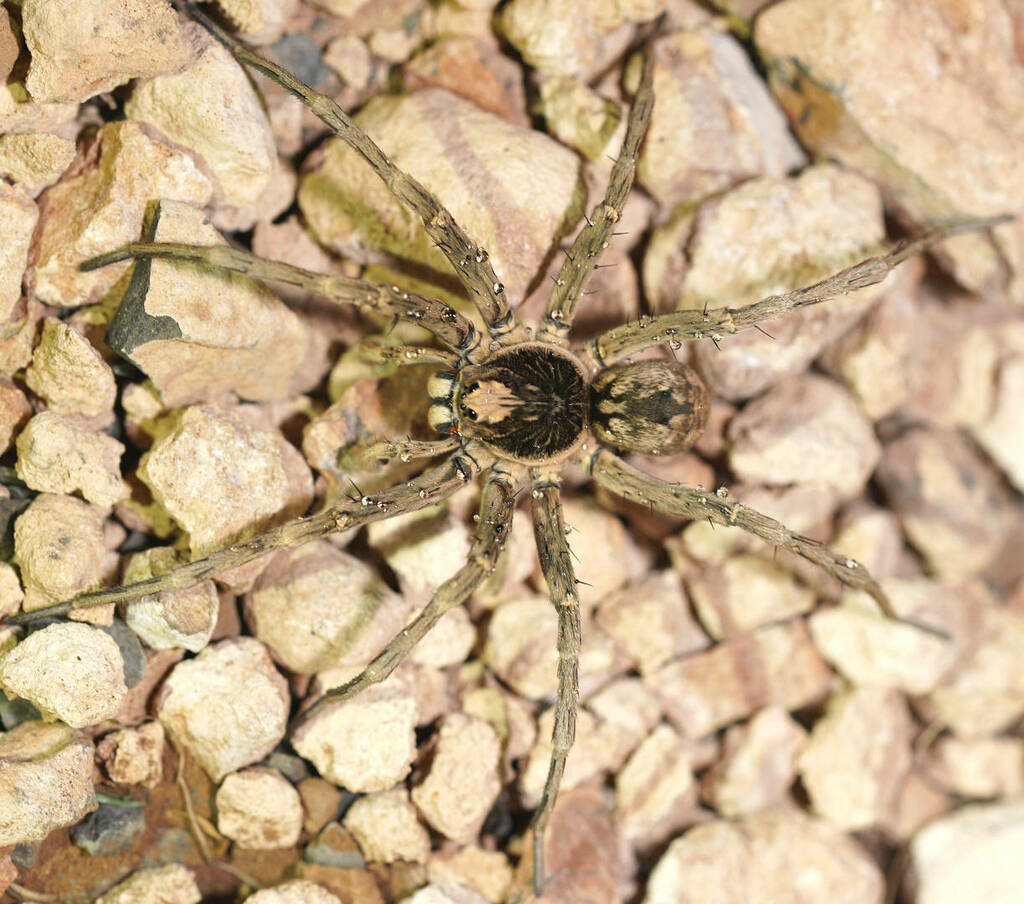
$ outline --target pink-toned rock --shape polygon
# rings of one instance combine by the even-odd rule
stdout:
[[[824,717],[816,722],[806,746],[799,756],[800,775],[814,808],[834,825],[847,829],[859,829],[881,824],[893,811],[902,785],[911,766],[911,743],[913,727],[904,698],[897,691],[870,687],[860,687],[832,696]]]
[[[303,810],[299,795],[294,786],[276,769],[254,767],[226,775],[217,792],[215,798],[218,830],[242,848],[250,850],[269,850],[293,846],[298,842],[303,823]]]
[[[453,883],[467,887],[477,892],[490,904],[499,904],[507,899],[513,876],[507,855],[501,851],[490,851],[478,847],[468,846],[449,852],[442,851],[431,856],[428,862],[428,877],[431,883]]]
[[[25,395],[9,377],[0,375],[0,449],[6,451],[9,447],[14,436],[31,416],[32,409]]]
[[[1014,737],[963,739],[952,737],[943,737],[927,750],[926,767],[929,777],[951,792],[967,798],[1018,798],[1024,790],[1024,740]]]
[[[1024,427],[1020,414],[1018,402],[1024,395],[1024,355],[1017,355],[1002,362],[999,369],[994,406],[987,419],[973,428],[973,435],[989,455],[1000,467],[1010,481],[1019,491],[1024,492]]]
[[[733,821],[718,820],[696,827],[670,845],[655,866],[648,883],[644,904],[677,904],[681,901],[709,904],[809,904],[824,900],[837,904],[881,904],[886,883],[875,861],[855,842],[827,822],[796,811],[774,810]],[[680,889],[685,889],[685,897],[680,898]]]
[[[202,898],[193,873],[190,869],[180,864],[170,864],[165,866],[139,870],[95,900],[95,904],[166,904],[199,904]]]
[[[188,749],[215,781],[238,768],[258,762],[284,738],[289,711],[290,697],[285,680],[275,669],[264,646],[251,637],[223,641],[200,652],[196,658],[180,663],[171,671],[156,700],[157,717]]]
[[[22,294],[22,284],[28,257],[30,243],[40,214],[35,203],[25,191],[5,183],[0,183],[0,223],[5,239],[0,248],[0,323],[7,324]],[[10,333],[10,329],[5,329],[4,338]]]
[[[77,737],[68,726],[33,721],[24,722],[0,736],[0,846],[42,841],[53,829],[75,824],[98,806],[92,780],[93,760],[93,745],[88,739]]]
[[[109,779],[120,784],[141,784],[149,789],[155,787],[163,778],[162,760],[165,744],[165,734],[162,724],[156,721],[148,721],[136,728],[119,729],[103,737],[97,745],[97,758],[104,763]]]
[[[883,236],[882,207],[877,189],[862,178],[826,164],[809,167],[797,178],[756,178],[701,206],[696,213],[684,210],[655,232],[644,258],[644,285],[657,311],[746,306],[768,296],[811,284],[874,253]],[[770,337],[754,329],[697,345],[695,363],[714,393],[731,401],[755,396],[786,375],[803,372],[825,345],[847,331],[879,295],[879,287],[868,287],[799,312],[792,312],[761,324]]]
[[[160,0],[143,0],[130,4],[117,0],[26,0],[22,7],[22,24],[25,43],[33,57],[24,85],[36,101],[81,100],[109,90],[132,79],[177,70],[188,64],[193,52],[191,45],[171,8]],[[106,48],[104,53],[97,52],[98,47]]]
[[[430,851],[430,837],[425,827],[418,821],[416,809],[410,801],[408,790],[403,786],[394,789],[365,795],[353,803],[344,816],[344,825],[356,840],[366,860],[370,862],[387,863],[402,861],[413,863],[424,863]]]

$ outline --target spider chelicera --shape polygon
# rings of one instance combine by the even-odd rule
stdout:
[[[569,347],[568,336],[581,295],[622,213],[653,104],[651,57],[645,53],[640,82],[607,192],[570,248],[535,334],[523,326],[507,302],[486,251],[475,244],[429,190],[399,170],[331,99],[314,91],[279,66],[257,56],[194,9],[187,9],[241,61],[270,77],[300,98],[335,134],[366,159],[396,197],[413,209],[455,270],[486,326],[486,338],[464,316],[442,302],[356,279],[320,275],[230,248],[138,243],[84,262],[86,270],[129,259],[165,258],[188,261],[293,285],[427,328],[445,348],[377,346],[367,353],[397,365],[434,363],[440,368],[429,384],[429,421],[441,439],[382,443],[374,448],[379,457],[444,458],[408,482],[361,498],[337,500],[320,513],[298,519],[159,576],[135,584],[83,594],[73,600],[8,620],[13,623],[192,586],[273,550],[296,546],[327,534],[420,509],[439,502],[485,473],[475,536],[465,565],[439,588],[428,605],[356,678],[324,694],[299,721],[386,678],[447,610],[463,604],[492,571],[509,534],[519,485],[530,487],[533,525],[540,562],[558,618],[558,686],[551,765],[533,823],[534,890],[539,896],[543,883],[542,842],[574,736],[578,699],[577,663],[581,644],[580,607],[559,497],[561,468],[574,461],[604,489],[662,513],[737,527],[813,562],[846,585],[872,595],[888,618],[896,618],[881,590],[865,568],[718,492],[666,483],[630,466],[616,452],[669,455],[690,448],[702,433],[708,416],[709,396],[696,371],[673,360],[627,362],[631,356],[657,346],[728,335],[782,314],[880,281],[900,262],[950,234],[992,226],[1002,218],[972,221],[937,229],[883,256],[870,258],[815,285],[737,308],[670,313],[619,326],[577,348]]]

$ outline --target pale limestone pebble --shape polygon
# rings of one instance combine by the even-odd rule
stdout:
[[[601,774],[617,771],[636,747],[657,725],[661,711],[655,696],[637,679],[627,678],[615,682],[593,696],[579,712],[575,738],[567,760],[561,787],[567,789],[575,787]],[[520,777],[521,793],[528,806],[537,806],[547,776],[553,748],[553,732],[555,721],[555,706],[542,712],[537,725],[537,738]]]
[[[137,262],[134,283],[148,273],[148,282],[126,292],[108,330],[107,340],[112,348],[131,359],[152,380],[167,408],[215,399],[228,391],[251,401],[287,399],[317,383],[328,366],[324,355],[327,343],[268,289],[251,278],[173,261]],[[225,244],[201,210],[184,203],[162,201],[149,226],[154,241],[212,246]]]
[[[155,650],[181,648],[197,653],[208,644],[217,622],[220,604],[215,585],[211,579],[188,588],[171,590],[138,598],[125,607],[123,615],[125,622],[146,646]],[[125,568],[121,581],[126,584],[148,579],[164,573],[181,564],[175,550],[167,547],[157,547],[133,555]]]
[[[473,842],[479,834],[484,821],[500,791],[499,767],[501,747],[497,734],[488,722],[460,713],[454,713],[443,718],[437,737],[437,746],[429,772],[424,780],[412,790],[412,801],[434,829],[452,840],[466,844]]]
[[[324,50],[323,62],[334,71],[345,84],[354,89],[362,91],[369,87],[374,71],[375,64],[371,53],[365,42],[353,34],[343,34],[330,42]]]
[[[25,591],[24,609],[28,611],[68,599],[81,592],[96,588],[100,582],[104,563],[103,516],[96,507],[73,497],[43,493],[37,496],[15,522],[14,533],[15,562],[19,568]]]
[[[192,870],[180,864],[169,864],[164,866],[138,870],[95,900],[95,904],[199,904],[202,898]]]
[[[24,592],[16,569],[10,563],[4,562],[0,564],[0,618],[16,613],[19,609],[24,598]]]
[[[945,793],[930,776],[924,775],[917,769],[909,773],[901,788],[895,811],[883,825],[882,829],[889,836],[905,841],[910,838],[924,826],[950,812],[958,803],[953,797]]]
[[[264,767],[253,767],[226,775],[216,793],[214,802],[217,816],[217,829],[243,850],[269,850],[291,847],[297,843],[302,830],[303,810],[299,794],[293,785],[277,770]]]
[[[976,738],[995,734],[1009,727],[1024,714],[1024,615],[1016,611],[986,606],[983,610],[982,635],[975,649],[959,666],[952,677],[933,691],[926,699],[928,716],[949,727],[954,735],[963,738]]]
[[[800,584],[790,571],[779,565],[755,555],[741,554],[730,557],[721,565],[709,565],[687,581],[688,589],[700,622],[711,637],[718,640],[744,633],[769,624],[783,621],[808,612],[815,606],[816,596],[814,590]]]
[[[102,762],[111,781],[120,784],[140,784],[148,788],[154,788],[163,778],[162,760],[165,747],[165,733],[160,721],[148,721],[137,727],[119,729],[103,737],[97,745],[97,758]]]
[[[1024,794],[1024,740],[1018,737],[1004,737],[965,739],[948,736],[938,739],[927,751],[924,765],[929,777],[952,793],[968,798],[1016,798]]]
[[[218,0],[217,4],[223,12],[244,36],[246,43],[259,46],[273,43],[280,38],[285,26],[294,16],[298,7],[298,0]]]
[[[125,446],[106,434],[81,428],[72,418],[44,410],[33,417],[19,434],[16,445],[18,455],[15,471],[28,487],[40,492],[70,495],[78,492],[89,502],[102,507],[109,507],[128,496],[128,487],[121,477],[120,460]]]
[[[171,7],[161,0],[143,0],[130,4],[120,0],[26,0],[22,8],[23,37],[32,59],[24,85],[35,101],[79,101],[107,91],[132,79],[180,70],[190,62],[194,52],[188,37],[182,30]]]
[[[1012,502],[997,470],[958,432],[924,427],[912,428],[885,445],[877,474],[891,506],[899,516],[908,540],[923,557],[931,570],[942,579],[961,580],[978,574],[994,561],[1004,547],[1014,515]]]
[[[641,675],[652,672],[674,657],[696,652],[707,647],[710,641],[690,612],[687,595],[677,571],[667,569],[653,572],[613,592],[598,605],[594,619],[618,647],[631,657]]]
[[[419,822],[416,809],[410,801],[408,790],[403,785],[390,790],[368,794],[356,800],[346,812],[343,823],[358,843],[364,857],[368,862],[389,863],[399,861],[422,863],[426,861],[430,851],[430,837],[425,827]]]
[[[604,790],[591,784],[562,793],[558,797],[543,840],[543,851],[545,874],[544,900],[560,904],[571,902],[593,902],[597,904],[614,904],[624,899],[623,893],[636,869],[635,856],[616,823],[609,796]],[[532,880],[532,838],[527,834],[524,846],[526,855],[520,859],[516,879],[516,887],[527,888]]]
[[[526,595],[505,600],[497,606],[489,624],[483,659],[488,668],[517,693],[534,700],[540,700],[554,693],[557,687],[557,650],[558,616],[547,596]],[[583,644],[580,656],[579,670],[583,687],[603,682],[609,674],[622,666],[622,656],[608,637],[594,624],[584,617],[583,630]]]
[[[321,885],[305,879],[299,879],[286,882],[270,888],[265,888],[245,898],[249,904],[342,904],[342,900],[327,890]]]
[[[408,90],[417,90],[428,86],[445,88],[468,99],[482,109],[496,114],[504,119],[522,126],[529,125],[522,68],[489,42],[465,35],[443,36],[410,60],[402,69],[403,83]]]
[[[93,780],[93,746],[91,741],[78,736],[67,726],[29,720],[0,735],[0,846],[42,841],[54,829],[72,825],[97,808]]]
[[[276,660],[293,672],[308,675],[330,668],[360,670],[404,627],[412,608],[405,599],[388,588],[372,568],[326,541],[315,541],[291,550],[284,550],[274,555],[244,600],[245,620],[256,637],[266,644]]]
[[[1024,199],[1024,175],[1016,165],[1024,150],[1024,133],[1018,113],[1024,75],[1015,41],[1013,6],[986,3],[963,7],[951,18],[939,7],[903,0],[881,4],[866,0],[835,5],[827,0],[799,0],[777,5],[757,19],[754,40],[776,94],[803,144],[819,155],[834,158],[874,179],[904,218],[922,224],[1018,211]],[[945,244],[942,253],[959,281],[972,289],[991,288],[1009,281],[1010,293],[1019,300],[1023,291],[1024,225],[1019,219],[996,228],[993,242],[984,233],[961,236]]]
[[[485,250],[511,304],[521,300],[547,255],[582,208],[582,187],[577,156],[547,136],[509,123],[444,90],[431,88],[400,98],[374,98],[354,119],[400,168],[429,188],[470,236]],[[298,193],[300,207],[318,240],[328,248],[359,260],[380,259],[380,251],[425,266],[443,275],[452,269],[426,233],[418,217],[405,210],[362,160],[339,141],[331,141],[312,160]]]
[[[146,208],[153,199],[175,200],[202,205],[211,200],[212,184],[190,155],[155,136],[150,130],[136,122],[122,121],[102,126],[81,161],[81,171],[50,188],[40,199],[42,224],[37,236],[33,289],[40,300],[55,306],[79,306],[101,299],[129,268],[127,262],[85,273],[78,271],[79,262],[140,238]]]
[[[375,30],[399,27],[407,16],[422,12],[424,5],[423,0],[317,0],[316,5],[342,20],[345,29],[363,36]]]
[[[872,858],[853,840],[826,821],[792,810],[774,810],[733,821],[719,820],[700,825],[673,841],[652,870],[643,904],[815,904],[826,901],[836,904],[882,904],[885,888],[884,877]]]
[[[697,802],[699,787],[694,778],[691,751],[692,743],[685,740],[668,724],[659,724],[637,747],[615,777],[615,801],[617,821],[625,838],[637,848],[647,848],[666,841],[694,817],[694,808]]]
[[[20,53],[20,47],[17,33],[8,10],[4,9],[0,11],[0,81],[5,82],[10,74]]]
[[[237,205],[224,201],[214,205],[210,212],[210,220],[220,230],[226,232],[242,232],[252,230],[258,222],[270,222],[285,212],[294,202],[298,181],[294,166],[286,159],[276,158],[267,184],[262,193],[252,203],[245,205]]]
[[[1020,900],[1020,866],[1024,842],[1024,802],[1018,800],[1006,803],[975,805],[964,807],[925,826],[910,842],[910,853],[917,892],[914,900],[920,904],[958,904],[965,901],[976,901],[988,904],[1013,904]]]
[[[465,846],[452,851],[444,851],[430,855],[427,865],[428,881],[433,884],[454,883],[471,889],[479,894],[490,904],[500,904],[507,899],[513,881],[513,872],[505,852],[487,850],[473,846]]]
[[[430,507],[370,524],[367,529],[367,541],[386,561],[399,578],[404,592],[427,597],[464,565],[470,548],[470,533],[465,523],[461,522],[446,505]]]
[[[35,203],[23,189],[0,181],[0,232],[5,237],[0,247],[0,323],[6,324],[11,317],[22,294],[22,284],[33,234],[39,218],[39,212]],[[6,331],[2,338],[7,338]]]
[[[858,503],[843,511],[834,537],[829,547],[839,555],[849,557],[861,564],[877,581],[892,577],[907,578],[917,573],[917,565],[905,545],[898,517],[891,511],[863,503]]]
[[[455,883],[441,882],[443,883],[431,883],[420,888],[403,900],[403,904],[486,904],[486,899],[475,891]]]
[[[711,650],[672,661],[645,679],[660,701],[669,720],[688,738],[699,738],[732,722],[745,718],[764,706],[774,704],[789,710],[798,709],[824,697],[831,682],[831,672],[815,649],[802,622],[794,621],[785,624],[767,627],[724,642]]]
[[[769,706],[759,711],[746,723],[729,728],[725,735],[722,758],[711,767],[704,779],[704,795],[721,816],[731,818],[744,816],[785,804],[797,772],[797,758],[807,742],[808,733],[779,706]]]
[[[161,505],[189,535],[189,543],[193,556],[200,556],[236,540],[256,535],[274,524],[284,522],[304,512],[312,499],[312,476],[300,453],[278,433],[253,428],[235,411],[207,406],[193,406],[176,413],[174,427],[144,455],[137,472]]]
[[[478,640],[477,630],[465,608],[460,606],[445,613],[424,639],[417,644],[409,654],[411,663],[428,668],[441,669],[466,662]]]
[[[32,408],[22,390],[7,375],[0,375],[0,451],[7,451],[15,435],[32,415]]]
[[[730,445],[729,461],[732,471],[743,480],[778,485],[797,483],[823,484],[847,500],[861,492],[880,458],[881,450],[870,423],[849,391],[828,378],[808,374],[784,378],[763,395],[743,408],[730,422],[727,432]]]
[[[311,762],[328,781],[354,792],[382,791],[392,787],[409,773],[416,752],[415,729],[417,722],[417,699],[399,678],[393,678],[366,689],[352,699],[327,704],[292,734],[291,743],[296,752]]]
[[[222,641],[201,651],[196,658],[181,662],[173,668],[164,683],[156,700],[156,714],[161,722],[196,758],[213,780],[218,781],[229,773],[264,758],[282,739],[286,731],[290,702],[287,682],[276,670],[264,646],[256,639],[243,637]]]
[[[912,762],[911,744],[914,728],[903,696],[893,689],[865,686],[839,692],[830,698],[825,715],[815,723],[807,743],[798,759],[800,776],[815,811],[824,816],[834,825],[849,830],[862,829],[881,824],[892,816]]]
[[[76,147],[74,141],[63,136],[44,132],[29,133],[7,133],[0,135],[0,174],[33,195],[55,183],[68,168],[75,157]]]
[[[841,606],[820,610],[811,616],[808,623],[815,645],[825,659],[853,684],[895,688],[918,696],[935,690],[951,673],[959,658],[963,656],[971,632],[957,612],[970,604],[956,590],[925,578],[883,580],[882,588],[896,613],[944,631],[952,637],[952,641],[883,616],[865,593],[844,594]]]
[[[113,372],[94,346],[84,336],[68,323],[49,317],[43,321],[42,331],[33,355],[32,363],[26,371],[25,380],[30,389],[45,400],[50,411],[60,414],[76,415],[88,422],[89,426],[106,427],[113,421],[113,407],[117,392]]]
[[[541,79],[539,89],[539,112],[543,115],[549,131],[562,142],[582,153],[589,160],[596,160],[608,145],[623,118],[623,113],[618,104],[602,96],[581,79],[567,76],[548,76]]]
[[[654,41],[654,95],[657,100],[637,166],[637,180],[662,205],[693,204],[757,175],[780,178],[802,166],[807,160],[788,130],[786,119],[737,40],[708,24],[695,29],[671,33]]]
[[[656,311],[716,309],[745,306],[768,296],[807,286],[875,253],[884,235],[881,200],[877,188],[863,178],[830,165],[814,165],[793,178],[755,178],[702,205],[696,213],[685,206],[655,232],[644,258],[643,275],[648,295]],[[826,345],[849,329],[882,292],[874,285],[797,312],[790,312],[761,324],[771,338],[754,329],[697,346],[694,362],[714,394],[733,401],[755,396],[785,376],[802,372]]]
[[[423,42],[423,33],[420,18],[412,21],[412,28],[401,26],[394,28],[378,28],[368,35],[367,40],[368,47],[373,55],[387,64],[402,64],[410,58],[415,50]]]
[[[1019,399],[1024,398],[1024,356],[1016,356],[1003,361],[999,367],[994,406],[986,419],[972,427],[972,435],[999,466],[1008,479],[1019,491],[1024,492],[1024,419],[1020,415]]]
[[[525,583],[533,573],[535,565],[533,553],[536,547],[532,526],[528,518],[515,517],[508,535],[503,552],[499,555],[494,571],[473,595],[473,602],[487,608],[492,608],[498,601],[526,593]]]

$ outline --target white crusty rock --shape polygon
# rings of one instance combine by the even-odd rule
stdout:
[[[119,729],[103,737],[97,745],[97,756],[105,765],[106,771],[111,780],[120,784],[140,784],[150,788],[155,787],[163,777],[162,763],[165,741],[165,733],[162,725],[157,721],[149,721],[135,728]]]
[[[177,664],[165,681],[156,701],[157,717],[188,749],[216,782],[232,771],[263,759],[285,735],[290,702],[286,680],[276,671],[264,646],[257,640],[245,637],[224,641],[205,649],[195,658]]]
[[[433,828],[454,841],[468,843],[474,841],[501,788],[499,770],[501,743],[493,728],[483,720],[460,713],[452,713],[442,720],[438,736],[437,746],[428,776],[412,790],[412,800]]]
[[[886,884],[874,860],[855,842],[827,822],[793,810],[775,810],[733,821],[717,820],[692,829],[669,846],[651,873],[643,904],[679,904],[680,900],[713,904],[805,904],[827,901],[831,904],[880,904]],[[680,899],[680,889],[686,889],[686,896]]]
[[[118,646],[107,632],[85,624],[68,622],[52,624],[29,635],[15,647],[0,658],[0,686],[8,696],[28,699],[47,719],[60,719],[74,728],[86,727],[113,717],[118,711],[127,693],[124,677],[124,663]]]
[[[1024,848],[1024,802],[1019,800],[1007,803],[968,806],[932,822],[919,832],[909,845],[917,889],[915,900],[919,904],[961,904],[967,900],[990,904],[1014,904],[1020,900],[1020,872],[1021,852]]]
[[[253,850],[268,850],[293,846],[297,843],[302,830],[303,810],[298,790],[276,769],[254,767],[226,775],[215,796],[218,830],[242,848]]]
[[[1001,363],[998,374],[994,407],[985,420],[973,427],[972,433],[985,450],[1000,467],[1010,481],[1019,491],[1024,492],[1024,419],[1020,418],[1019,400],[1024,397],[1024,355],[1017,355]]]
[[[76,147],[74,140],[65,136],[46,132],[28,132],[24,133],[9,133],[0,135],[0,173],[30,194],[36,195],[43,189],[56,182],[68,168],[75,157]]]
[[[95,904],[199,904],[202,897],[191,870],[180,864],[170,864],[165,866],[139,870],[95,900]]]
[[[170,261],[146,260],[136,263],[135,280],[148,279],[128,287],[107,332],[110,347],[130,358],[152,381],[166,408],[215,399],[230,391],[245,399],[260,401],[286,399],[317,381],[322,372],[320,361],[326,342],[267,288],[252,278]],[[225,242],[200,209],[174,200],[162,202],[152,213],[146,234],[156,241],[220,247]]]
[[[499,904],[507,899],[514,878],[507,854],[501,851],[492,851],[473,846],[466,846],[452,851],[441,851],[431,855],[427,865],[428,879],[433,884],[453,883],[472,889],[482,895],[489,904]]]
[[[408,791],[403,785],[391,790],[368,794],[355,801],[345,814],[343,824],[356,840],[365,859],[370,862],[391,863],[397,861],[424,863],[430,851],[430,838],[426,828],[419,822],[416,809],[410,801]]]
[[[22,24],[25,43],[33,58],[24,85],[35,101],[79,101],[111,89],[132,79],[177,70],[189,63],[193,50],[171,7],[161,0],[134,0],[130,5],[121,0],[26,0],[22,6]]]
[[[798,761],[801,778],[816,811],[828,818],[832,824],[847,829],[860,829],[884,823],[895,811],[900,792],[911,766],[911,742],[913,727],[904,697],[896,690],[871,687],[859,687],[833,695],[824,716],[817,721]]]
[[[37,235],[36,265],[33,274],[35,292],[42,301],[56,306],[80,306],[100,299],[122,277],[129,264],[122,263],[85,273],[77,266],[85,259],[140,239],[146,208],[153,199],[175,200],[202,205],[210,200],[213,185],[190,155],[160,139],[137,122],[122,121],[103,125],[88,150],[82,171],[50,188],[41,200],[41,225]]]
[[[0,375],[0,450],[5,451],[9,448],[15,434],[28,420],[32,416],[33,410],[25,394],[14,382],[11,378],[5,375]]]
[[[261,890],[244,899],[249,904],[342,904],[339,898],[329,892],[319,885],[307,880],[294,880],[274,887]]]
[[[652,235],[643,263],[644,282],[656,311],[713,309],[744,306],[769,296],[809,285],[876,252],[884,234],[881,199],[877,188],[863,178],[830,165],[814,165],[792,178],[755,178],[692,211],[685,207]],[[696,345],[695,363],[714,395],[733,401],[753,397],[788,375],[802,373],[827,344],[846,332],[881,293],[875,285],[763,323],[764,333],[751,329],[725,337],[707,336]]]
[[[208,580],[192,587],[143,596],[125,606],[123,616],[126,623],[146,646],[155,650],[182,648],[196,653],[207,645],[216,626],[220,608],[220,601],[213,580]],[[123,583],[133,583],[162,573],[180,563],[174,551],[168,548],[154,548],[132,557],[123,575]]]
[[[127,118],[154,126],[176,144],[191,150],[203,160],[220,185],[224,200],[233,205],[242,206],[255,203],[268,185],[276,160],[276,148],[268,119],[258,96],[245,71],[228,50],[216,40],[209,38],[197,61],[181,74],[159,76],[137,84],[125,107]]]
[[[192,406],[177,413],[174,428],[154,444],[140,462],[138,475],[151,489],[155,498],[188,534],[192,556],[199,556],[232,542],[252,536],[304,512],[312,499],[312,476],[300,453],[277,432],[254,427],[233,410],[207,406]]]
[[[39,216],[36,203],[21,189],[0,181],[0,225],[5,239],[0,245],[0,323],[6,324],[22,294],[22,283],[28,256],[29,247]]]
[[[840,498],[851,498],[861,492],[879,460],[881,450],[872,426],[850,392],[828,378],[810,374],[785,378],[763,395],[743,408],[730,422],[727,430],[730,468],[740,479],[772,485],[808,483],[823,485],[836,492]]]
[[[375,97],[354,119],[401,169],[430,189],[473,239],[486,249],[504,291],[513,301],[520,300],[572,216],[576,216],[583,198],[577,156],[549,137],[508,122],[443,89],[429,88],[404,97]],[[368,249],[379,250],[428,267],[440,274],[450,274],[450,266],[426,233],[418,217],[408,212],[369,169],[366,163],[338,140],[332,140],[316,157],[301,184],[298,199],[304,215],[320,242],[333,250],[365,259]],[[446,130],[437,130],[437,122],[447,122]]]
[[[25,381],[30,389],[45,400],[51,412],[79,417],[94,427],[107,427],[113,420],[113,410],[117,389],[112,370],[92,344],[68,323],[52,318],[46,318],[30,364],[25,373]]]
[[[81,428],[71,418],[45,410],[33,417],[19,435],[16,444],[18,455],[14,469],[28,487],[41,492],[68,495],[78,492],[89,502],[102,507],[109,507],[128,496],[128,487],[121,478],[120,461],[124,445],[106,434]]]
[[[96,588],[102,579],[104,554],[103,516],[96,507],[73,497],[43,493],[37,496],[15,522],[14,533],[15,562],[19,567],[25,591],[25,611],[69,599],[81,592]]]
[[[1017,737],[1004,737],[963,739],[947,736],[939,739],[928,749],[925,764],[929,777],[945,788],[964,798],[1018,798],[1024,793],[1024,739]]]
[[[351,699],[327,704],[292,734],[291,743],[296,751],[311,762],[326,779],[353,792],[381,791],[392,787],[409,773],[415,754],[415,729],[417,722],[417,700],[401,681],[392,679],[366,689]]]
[[[369,566],[326,541],[315,541],[291,550],[284,550],[274,555],[245,598],[245,618],[254,635],[267,645],[275,659],[290,670],[302,674],[312,674],[330,667],[358,669],[363,667],[404,627],[412,608],[401,596],[392,591]]]
[[[420,888],[404,900],[403,904],[487,904],[486,899],[476,892],[459,884],[442,882],[443,883],[431,883]]]
[[[22,723],[7,733],[0,733],[0,846],[43,840],[54,829],[74,824],[97,807],[92,777],[93,767],[93,745],[88,739],[77,737],[68,726],[33,721]]]

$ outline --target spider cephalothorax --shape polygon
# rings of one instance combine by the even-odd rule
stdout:
[[[620,220],[653,102],[651,60],[646,53],[622,148],[611,172],[608,190],[569,249],[535,335],[513,312],[485,251],[473,242],[429,190],[404,173],[328,98],[313,91],[282,68],[259,57],[189,8],[237,57],[293,92],[374,168],[396,196],[418,214],[428,234],[458,273],[487,330],[487,342],[468,319],[442,302],[357,279],[321,275],[230,248],[138,243],[85,262],[84,270],[137,257],[136,278],[145,280],[150,257],[184,260],[304,287],[330,300],[352,304],[428,329],[444,348],[367,346],[366,355],[398,365],[430,363],[441,367],[429,384],[429,421],[442,437],[431,441],[387,441],[374,447],[374,455],[441,460],[408,481],[372,494],[331,500],[322,510],[143,582],[81,595],[74,600],[8,620],[12,623],[114,602],[129,603],[150,594],[192,586],[269,552],[441,502],[482,472],[486,474],[471,548],[465,566],[439,587],[430,603],[353,680],[325,692],[297,721],[303,723],[390,674],[406,654],[448,610],[465,602],[487,577],[501,553],[514,512],[517,485],[527,483],[541,569],[558,616],[558,683],[552,758],[541,801],[533,821],[534,889],[539,893],[543,884],[542,841],[574,735],[578,698],[577,665],[580,646],[580,606],[559,497],[561,465],[575,462],[605,490],[663,513],[738,527],[815,563],[848,586],[869,592],[889,617],[894,617],[883,593],[866,569],[724,495],[658,480],[627,464],[612,449],[657,455],[678,452],[697,441],[708,417],[708,394],[698,376],[687,366],[665,358],[628,362],[632,355],[689,340],[734,333],[770,318],[882,280],[897,263],[951,233],[993,225],[999,218],[939,229],[884,256],[866,260],[813,286],[737,308],[669,313],[614,328],[572,351],[569,334],[583,289]]]

